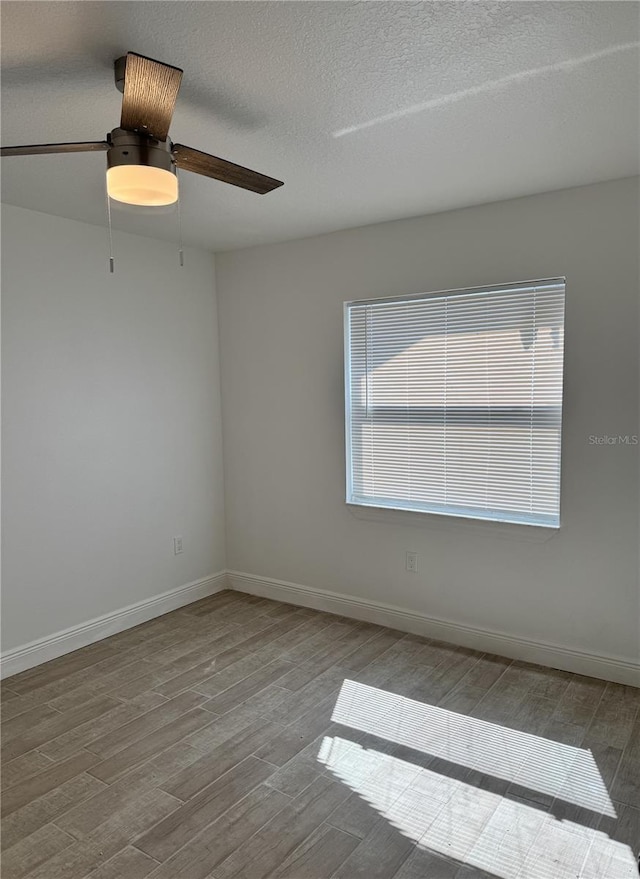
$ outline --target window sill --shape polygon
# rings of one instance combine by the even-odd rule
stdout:
[[[403,525],[424,530],[459,533],[464,532],[504,539],[535,543],[545,543],[557,537],[560,529],[541,526],[484,520],[422,512],[418,512],[354,504],[346,502],[346,506],[351,515],[360,520],[386,524]]]

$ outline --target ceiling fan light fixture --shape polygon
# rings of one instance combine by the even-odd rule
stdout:
[[[178,199],[178,181],[174,171],[147,165],[134,164],[110,166],[107,171],[107,190],[109,197],[117,201],[132,205],[143,206],[160,206],[174,204]]]
[[[174,204],[178,198],[178,184],[175,164],[171,151],[172,145],[169,139],[161,141],[146,135],[121,129],[115,129],[108,135],[111,146],[107,153],[107,192],[110,198],[127,204],[139,206],[160,206]]]

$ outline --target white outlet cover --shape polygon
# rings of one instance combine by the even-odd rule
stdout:
[[[415,552],[406,552],[406,570],[414,573],[418,573],[418,554]]]

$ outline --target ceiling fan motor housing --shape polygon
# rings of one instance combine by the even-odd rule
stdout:
[[[176,165],[172,155],[172,143],[168,138],[161,141],[157,139],[121,128],[117,128],[109,134],[110,147],[107,152],[107,192],[110,198],[128,204],[144,206],[157,206],[174,204],[178,199],[178,187]]]
[[[176,174],[176,167],[171,153],[172,145],[171,140],[159,141],[148,136],[116,127],[109,135],[110,148],[107,152],[107,164],[108,168],[124,165],[141,165],[159,168]]]

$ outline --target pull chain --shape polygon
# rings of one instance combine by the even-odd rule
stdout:
[[[110,273],[114,273],[114,267],[113,244],[112,232],[111,211],[110,200],[108,190],[106,190],[106,197],[107,211],[108,223],[109,245],[109,269]]]
[[[180,183],[177,168],[176,171],[176,176],[178,179],[178,195],[177,206],[178,222],[179,244],[179,263],[182,268],[184,265],[184,257],[183,248],[182,231],[181,208],[181,204]]]

